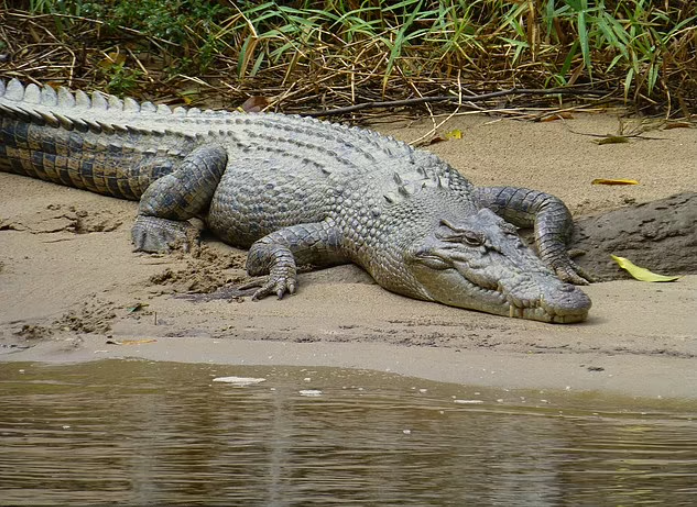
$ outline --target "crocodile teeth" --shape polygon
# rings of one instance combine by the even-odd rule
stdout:
[[[513,318],[518,317],[516,318],[524,319],[525,317],[525,311],[526,309],[522,307],[517,307],[512,304],[509,304],[509,317]]]

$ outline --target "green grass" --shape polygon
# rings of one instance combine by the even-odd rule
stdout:
[[[360,98],[370,99],[402,98],[452,90],[458,79],[470,90],[485,91],[513,86],[554,87],[584,84],[621,94],[627,102],[665,104],[674,99],[696,100],[697,2],[672,0],[657,2],[642,0],[448,0],[438,1],[416,0],[389,1],[378,0],[276,1],[148,0],[106,0],[98,3],[82,0],[28,0],[23,7],[35,13],[62,14],[101,20],[110,45],[123,26],[143,34],[139,41],[130,36],[128,44],[151,46],[154,39],[171,43],[167,48],[170,74],[200,75],[226,68],[227,78],[243,88],[261,83],[308,88],[308,75],[315,81],[317,99],[345,105]],[[69,42],[72,29],[84,21],[64,16],[54,16],[54,30]],[[104,44],[104,32],[91,44]]]

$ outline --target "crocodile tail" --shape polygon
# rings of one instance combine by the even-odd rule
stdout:
[[[171,172],[193,147],[201,141],[196,136],[157,128],[146,129],[129,125],[124,114],[137,111],[171,112],[167,106],[156,107],[149,103],[138,103],[132,99],[123,100],[96,92],[89,95],[82,91],[72,92],[62,86],[56,90],[49,86],[41,88],[34,84],[24,86],[16,78],[6,82],[0,79],[0,171],[11,172],[125,199],[138,199],[151,182]],[[97,112],[115,110],[112,115]]]
[[[0,97],[8,102],[24,103],[26,107],[35,104],[60,109],[70,109],[83,110],[90,109],[102,111],[125,112],[148,112],[164,114],[171,114],[172,110],[166,105],[155,105],[150,101],[139,102],[132,98],[121,99],[113,95],[104,94],[98,91],[94,91],[89,94],[81,90],[72,91],[62,86],[56,90],[48,85],[40,87],[33,83],[25,86],[17,79],[13,79],[6,83],[0,78]]]

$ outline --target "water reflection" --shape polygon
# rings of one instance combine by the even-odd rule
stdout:
[[[94,505],[116,503],[129,505],[186,504],[258,506],[365,505],[634,505],[640,503],[692,505],[697,497],[697,446],[694,404],[659,404],[556,393],[488,391],[367,372],[330,369],[266,368],[169,364],[134,360],[59,367],[0,363],[0,505]],[[211,381],[216,376],[266,377],[262,384],[240,388]],[[300,390],[321,389],[321,396],[302,396]],[[482,403],[455,403],[453,398]]]

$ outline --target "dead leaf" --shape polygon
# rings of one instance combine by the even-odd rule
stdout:
[[[37,32],[37,31],[31,24],[29,27],[29,31],[36,44],[41,44],[45,39],[45,35],[41,33]]]
[[[616,261],[619,266],[627,271],[631,276],[640,281],[653,282],[671,282],[679,279],[682,276],[667,276],[656,274],[645,268],[637,266],[627,259],[619,256],[611,255],[612,259]]]
[[[617,136],[611,135],[595,141],[595,143],[599,145],[614,144],[620,144],[629,142],[629,138],[625,136]]]
[[[546,116],[539,120],[541,122],[547,122],[558,121],[564,119],[574,119],[574,117],[571,113],[567,111],[568,112],[562,112],[556,113]]]
[[[458,129],[455,129],[445,133],[445,138],[450,139],[462,139],[462,131]]]
[[[631,179],[612,179],[596,178],[591,181],[591,185],[640,185],[639,181]]]
[[[682,128],[692,128],[693,126],[690,122],[686,122],[678,121],[676,122],[672,122],[665,124],[664,129],[664,130],[668,130]]]
[[[441,135],[436,135],[430,139],[417,144],[416,146],[421,147],[429,146],[435,144],[443,142],[446,142],[448,139]]]
[[[260,112],[269,105],[269,101],[265,97],[259,96],[251,96],[239,107],[243,112],[252,113]]]

